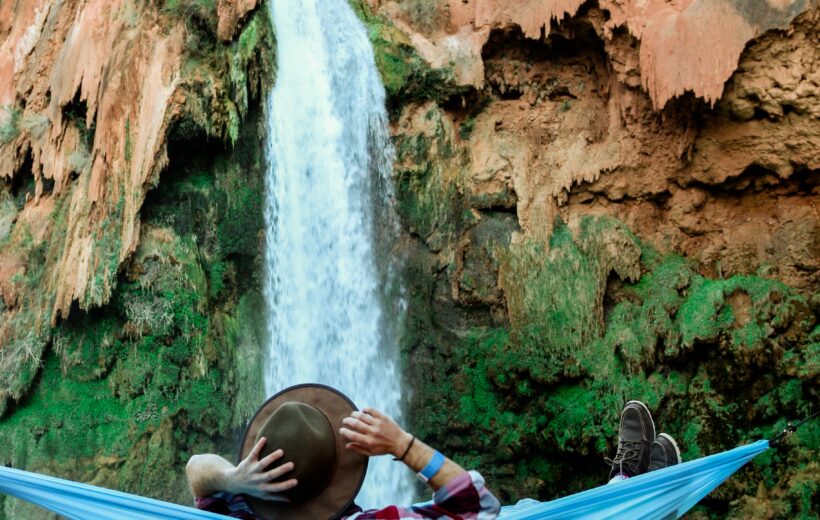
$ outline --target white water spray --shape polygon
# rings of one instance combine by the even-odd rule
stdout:
[[[387,131],[385,96],[365,29],[345,0],[276,0],[269,3],[277,39],[278,70],[276,84],[269,99],[267,203],[267,271],[266,296],[269,306],[270,352],[265,384],[268,395],[294,383],[319,382],[338,388],[360,406],[373,406],[401,420],[400,375],[396,368],[397,348],[392,326],[398,301],[389,302],[389,262],[384,238],[394,235],[391,178],[392,152]],[[371,460],[367,478],[356,502],[367,509],[410,500],[412,495],[407,469],[383,456]]]

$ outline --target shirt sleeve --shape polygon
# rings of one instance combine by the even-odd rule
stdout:
[[[497,518],[500,510],[500,503],[496,498],[486,487],[483,478],[476,470],[460,474],[449,481],[433,495],[433,501],[408,507],[390,506],[382,509],[360,512],[346,518],[350,520],[403,520],[451,518],[465,520],[491,520]]]
[[[234,495],[223,492],[219,492],[206,497],[199,497],[195,498],[195,504],[196,508],[202,510],[234,518],[238,518],[244,520],[257,520],[257,518],[247,504],[242,495]]]

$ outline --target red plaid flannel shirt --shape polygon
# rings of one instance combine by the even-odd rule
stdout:
[[[484,479],[478,472],[471,471],[454,477],[434,494],[432,502],[413,505],[408,507],[390,506],[382,509],[363,511],[354,504],[340,520],[397,520],[438,519],[445,518],[465,520],[491,520],[497,518],[500,508],[500,503],[485,486]],[[225,493],[219,493],[210,496],[196,499],[196,508],[244,520],[258,520],[241,495],[232,495]]]

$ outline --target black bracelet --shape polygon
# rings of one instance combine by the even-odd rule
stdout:
[[[411,440],[403,454],[398,458],[393,457],[393,461],[403,461],[406,456],[409,452],[415,440],[415,436],[411,435]]]

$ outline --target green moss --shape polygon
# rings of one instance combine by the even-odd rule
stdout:
[[[1,109],[6,112],[3,122],[0,126],[0,145],[4,145],[13,141],[20,135],[20,120],[22,112],[14,107],[5,106]]]
[[[126,198],[119,192],[105,194],[114,208],[94,240],[96,255],[90,265],[94,272],[89,290],[84,296],[87,310],[76,309],[53,330],[48,328],[51,307],[46,290],[40,311],[15,314],[15,328],[32,332],[0,350],[0,463],[186,504],[191,503],[183,466],[192,453],[217,452],[232,458],[236,431],[261,401],[264,333],[257,318],[264,306],[260,296],[259,247],[263,217],[262,195],[265,164],[259,145],[259,100],[251,94],[244,119],[236,124],[234,147],[224,150],[202,137],[202,127],[185,118],[174,130],[173,143],[189,140],[188,148],[206,148],[209,153],[174,153],[158,188],[149,194],[142,208],[139,245],[120,266],[121,245],[119,236]],[[39,243],[16,225],[7,245],[21,248],[31,260],[19,279],[20,284],[50,283],[51,272],[38,259],[58,257],[63,246],[70,192],[58,199],[50,223],[55,232]],[[0,518],[32,518],[38,512],[15,499],[3,500]],[[248,63],[248,83],[260,78],[255,64]],[[18,400],[8,410],[7,396]],[[247,51],[252,44],[240,37]]]
[[[214,402],[230,403],[237,389],[225,385],[231,372],[233,350],[213,349],[215,343],[224,343],[224,337],[212,328],[207,303],[207,285],[195,241],[149,228],[135,255],[132,271],[147,273],[146,278],[122,279],[111,303],[91,314],[74,317],[56,330],[52,353],[47,354],[35,392],[8,417],[0,421],[0,444],[8,447],[0,452],[3,462],[37,471],[66,476],[160,498],[188,502],[181,464],[185,462],[182,452],[198,449],[217,450],[214,440],[230,433],[234,415],[232,406],[214,406]],[[148,302],[143,313],[168,313],[167,318],[136,315],[135,302]],[[119,460],[107,473],[105,467],[109,460]],[[140,465],[129,462],[140,456]],[[152,460],[150,470],[142,464]]]
[[[547,499],[603,482],[607,470],[601,459],[614,454],[620,408],[630,399],[641,399],[652,409],[659,429],[675,435],[687,460],[773,435],[788,419],[807,415],[817,399],[815,321],[805,299],[794,290],[773,280],[748,275],[713,281],[697,273],[689,261],[674,255],[661,255],[637,239],[623,224],[608,218],[586,218],[572,228],[558,221],[547,245],[529,239],[517,242],[498,252],[501,262],[500,280],[506,296],[510,320],[509,328],[473,328],[468,334],[452,335],[436,327],[437,318],[411,311],[407,339],[411,365],[427,356],[425,387],[416,386],[415,426],[421,435],[459,460],[493,476],[491,484],[506,501],[531,496]],[[751,471],[737,475],[734,488],[720,488],[712,498],[727,503],[743,493],[754,495],[758,480],[789,491],[777,495],[777,506],[804,513],[817,507],[807,498],[816,488],[806,484],[818,469],[810,464],[817,441],[797,436],[792,450],[758,462]],[[789,480],[796,470],[802,476],[799,484]],[[412,291],[426,290],[411,278]],[[515,471],[497,469],[511,463]]]
[[[476,122],[474,117],[466,120],[460,125],[459,133],[460,139],[466,140],[470,138]]]
[[[191,137],[201,131],[231,145],[236,145],[244,119],[253,107],[258,106],[275,79],[275,37],[266,9],[260,8],[253,12],[234,41],[226,42],[216,39],[216,12],[201,6],[188,7],[192,15],[185,18],[187,30],[185,60],[179,85],[186,93],[183,117],[178,121],[175,129],[178,134]],[[173,17],[179,16],[176,11],[169,12]]]
[[[132,156],[132,144],[130,130],[130,118],[126,118],[125,127],[124,153],[125,161],[130,164]]]
[[[161,11],[175,18],[184,20],[190,29],[198,26],[205,25],[209,30],[211,34],[215,34],[218,20],[218,15],[216,7],[216,0],[163,0],[160,5]]]
[[[260,9],[251,18],[249,22],[245,25],[236,41],[231,44],[228,51],[229,76],[231,84],[231,97],[237,109],[239,117],[243,117],[247,114],[249,107],[249,101],[253,95],[259,96],[261,87],[259,74],[255,67],[260,63],[264,63],[269,66],[266,60],[272,59],[273,43],[273,35],[266,9]],[[237,135],[235,130],[232,135],[232,142],[236,142]]]
[[[243,426],[264,399],[264,390],[261,384],[251,385],[241,383],[251,381],[262,381],[265,364],[264,347],[267,343],[264,322],[258,318],[265,310],[265,303],[261,293],[250,292],[242,296],[233,315],[221,315],[227,343],[233,352],[235,381],[237,388],[236,404],[234,410],[234,424],[238,427]]]
[[[94,251],[95,255],[92,262],[93,275],[84,295],[80,300],[80,308],[85,309],[101,305],[109,300],[116,283],[116,277],[120,264],[120,258],[122,247],[121,239],[123,211],[125,200],[124,188],[121,188],[117,201],[112,212],[107,215],[102,226],[100,227],[94,243]]]
[[[453,72],[449,67],[433,69],[417,52],[411,43],[409,37],[387,18],[374,13],[364,0],[351,0],[351,4],[367,28],[370,41],[373,46],[375,61],[388,97],[388,104],[393,110],[399,105],[428,100],[442,101],[456,95],[464,93],[468,90],[456,84]]]
[[[468,228],[475,221],[471,211],[466,205],[466,198],[461,195],[462,187],[461,157],[454,151],[453,132],[440,108],[431,106],[425,117],[429,127],[426,133],[403,138],[396,143],[397,159],[395,170],[397,194],[399,202],[398,210],[402,220],[412,233],[426,238],[436,232],[452,239],[458,230]]]

